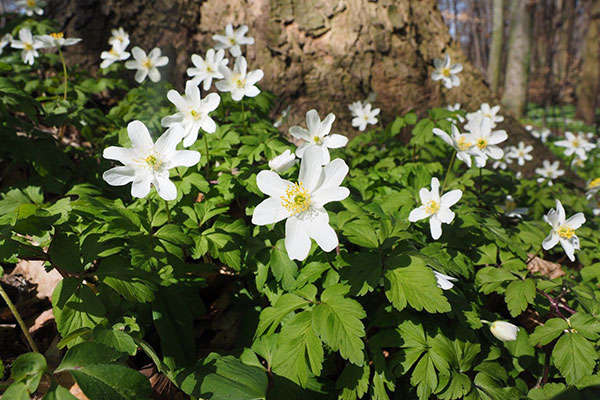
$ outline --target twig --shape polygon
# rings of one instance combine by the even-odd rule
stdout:
[[[39,351],[29,332],[27,327],[17,309],[10,299],[8,295],[0,283],[0,296],[3,298],[11,312],[14,316],[23,332],[26,339],[30,347],[33,352],[39,353]]]

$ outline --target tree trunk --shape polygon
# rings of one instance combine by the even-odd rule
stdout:
[[[493,17],[492,40],[488,68],[487,73],[492,91],[497,94],[500,83],[502,58],[502,51],[504,31],[504,15],[503,11],[504,7],[504,0],[493,0]]]
[[[504,83],[504,91],[502,99],[503,105],[517,117],[521,117],[525,111],[529,70],[529,66],[531,47],[531,23],[532,13],[531,6],[528,6],[528,0],[512,0],[511,6],[510,29],[506,73]]]
[[[162,75],[182,91],[185,80],[185,71],[191,64],[190,57],[194,52],[203,55],[213,44],[212,35],[223,31],[227,23],[249,25],[249,35],[255,38],[255,44],[245,50],[250,69],[261,68],[265,74],[260,86],[277,94],[280,100],[279,110],[292,106],[288,125],[304,124],[306,110],[317,108],[322,117],[331,111],[337,116],[333,130],[352,136],[358,133],[351,125],[351,117],[347,105],[354,101],[365,99],[372,90],[377,94],[376,106],[381,108],[383,121],[388,123],[397,115],[414,110],[422,114],[430,107],[461,103],[464,109],[474,111],[484,102],[498,104],[481,74],[467,60],[453,41],[437,6],[438,0],[380,0],[376,2],[365,0],[208,0],[200,2],[189,0],[166,0],[155,2],[140,0],[51,0],[48,7],[69,36],[83,37],[83,45],[69,47],[70,56],[85,66],[98,66],[100,51],[106,50],[110,29],[121,26],[130,33],[131,43],[147,50],[158,45],[169,58],[170,74]],[[434,58],[443,58],[444,53],[449,54],[453,62],[463,63],[464,69],[460,74],[461,85],[449,91],[431,79]],[[545,159],[554,159],[552,153],[526,131],[515,119],[507,117],[502,128],[510,132],[510,142],[522,141],[536,145],[538,155],[523,173],[530,173]]]
[[[600,1],[591,1],[589,8],[589,22],[583,50],[583,63],[580,76],[580,80],[577,87],[577,103],[576,116],[588,124],[593,124],[595,121],[595,110],[598,105],[598,92],[600,81]]]

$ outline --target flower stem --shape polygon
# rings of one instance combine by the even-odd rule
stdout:
[[[28,329],[15,306],[12,302],[2,286],[0,284],[0,296],[4,299],[10,310],[14,316],[23,332],[26,339],[29,345],[33,352],[39,353],[39,351],[28,330]]]
[[[171,223],[171,215],[169,207],[168,202],[169,201],[165,200],[165,206],[166,210],[167,218],[168,223]]]
[[[58,51],[61,62],[62,62],[64,79],[64,90],[63,99],[66,100],[67,98],[68,78],[68,74],[65,60],[61,50],[60,46],[58,46]],[[61,140],[63,138],[66,128],[65,124],[59,129],[59,133],[58,135]]]
[[[209,150],[207,135],[208,134],[204,133],[204,139],[206,151],[207,162],[205,168],[205,177],[207,181],[209,178],[210,157]]]
[[[442,186],[440,194],[441,196],[444,192],[448,177],[453,165],[455,157],[457,152],[455,151],[454,151],[451,157],[451,160],[448,167]]]

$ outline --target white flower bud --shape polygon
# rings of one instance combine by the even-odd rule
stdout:
[[[291,166],[295,164],[296,158],[294,153],[293,153],[288,149],[283,152],[283,153],[269,161],[269,166],[274,172],[282,173],[288,170]]]
[[[451,289],[454,285],[453,281],[457,281],[458,279],[438,272],[434,270],[433,272],[435,276],[437,282],[437,286],[443,290],[447,290]]]
[[[505,321],[496,321],[492,323],[490,329],[491,333],[498,339],[502,341],[513,341],[517,339],[517,333],[519,330],[519,328],[513,324]]]

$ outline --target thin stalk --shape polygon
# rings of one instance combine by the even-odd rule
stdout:
[[[171,223],[171,215],[169,207],[168,202],[167,200],[164,200],[166,209],[167,219],[168,223]]]
[[[202,136],[204,136],[204,138],[207,161],[205,168],[205,177],[207,181],[209,180],[209,176],[210,160],[209,148],[208,144],[207,135],[206,133]]]
[[[454,151],[451,157],[451,159],[443,182],[440,194],[441,196],[444,192],[448,177],[453,165],[455,157],[457,152],[455,151]]]
[[[540,254],[543,248],[541,246],[540,248],[537,252],[536,254],[531,257],[526,261],[526,265],[527,265]]]
[[[65,100],[67,99],[68,79],[68,74],[65,60],[62,53],[60,46],[58,46],[58,51],[61,62],[62,62],[64,79],[64,90],[63,99]],[[62,139],[64,135],[66,128],[64,124],[59,130],[59,139]]]
[[[30,347],[33,352],[40,353],[30,334],[29,333],[28,329],[20,315],[17,309],[10,299],[1,284],[0,287],[0,295],[4,300],[17,321]]]

